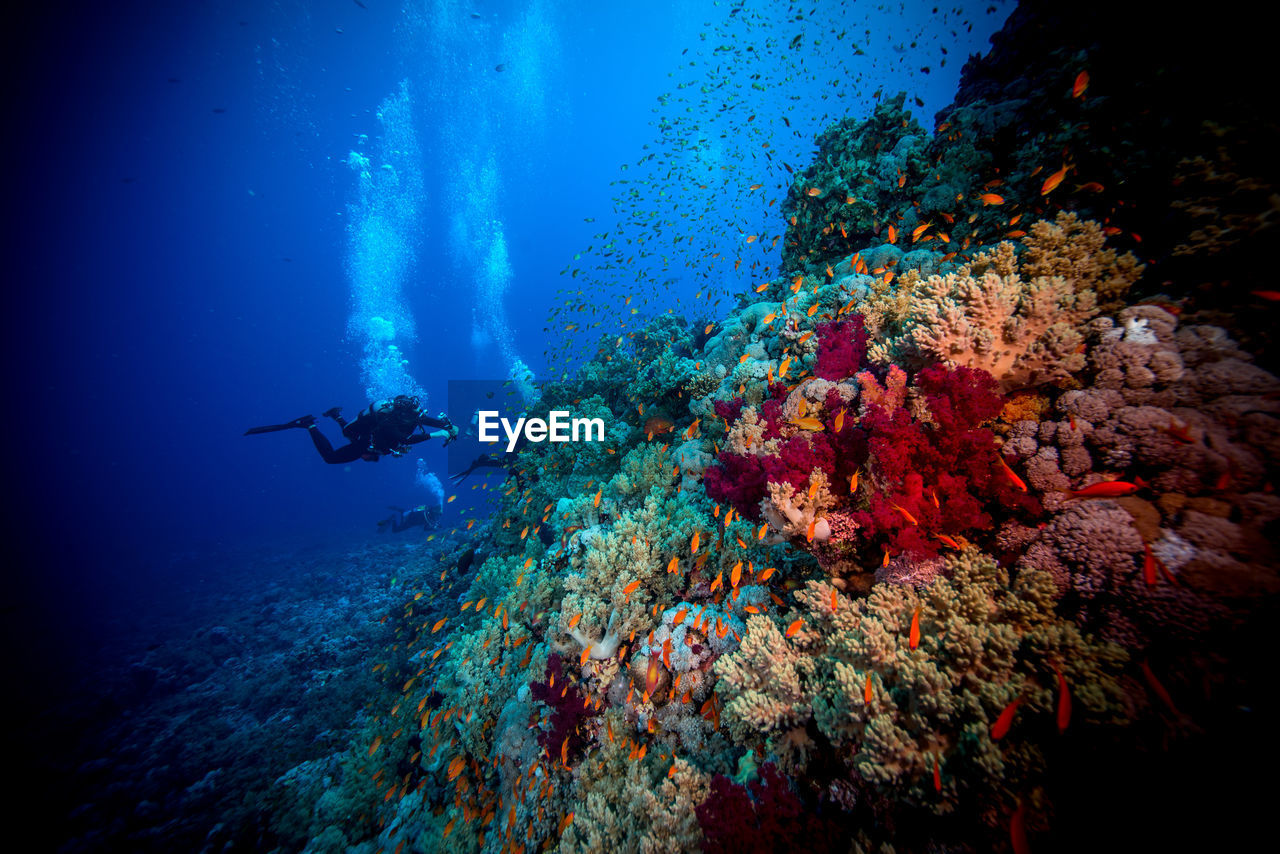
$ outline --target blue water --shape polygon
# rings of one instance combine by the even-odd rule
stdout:
[[[718,133],[748,128],[743,113],[757,111],[773,154],[772,173],[735,174],[737,192],[708,194],[672,179],[668,188],[701,215],[700,231],[742,215],[764,223],[766,198],[780,198],[778,162],[807,163],[813,137],[836,115],[865,112],[875,89],[908,91],[924,100],[923,121],[952,96],[962,61],[1002,22],[1008,4],[975,4],[942,23],[925,3],[905,3],[882,12],[856,4],[753,4],[756,26],[739,28],[741,47],[806,36],[804,68],[779,80],[778,64],[711,56],[713,25],[733,24],[728,3],[332,3],[72,4],[33,19],[13,63],[21,74],[6,141],[11,172],[7,375],[13,471],[27,580],[39,586],[19,608],[50,606],[65,616],[81,605],[98,614],[156,594],[154,573],[170,556],[280,538],[365,535],[384,505],[415,500],[412,464],[403,460],[333,467],[323,465],[300,431],[245,439],[243,429],[341,405],[350,413],[367,404],[361,372],[362,342],[350,335],[349,208],[358,198],[357,177],[345,162],[362,133],[378,144],[378,106],[406,86],[421,185],[402,306],[416,320],[417,340],[403,344],[410,372],[434,406],[444,407],[448,379],[505,377],[509,366],[492,334],[494,313],[504,313],[509,348],[543,376],[572,367],[542,355],[554,339],[542,330],[567,266],[612,221],[617,178],[636,177],[638,160],[662,149],[653,122],[667,113],[700,121],[728,163],[755,141]],[[702,77],[714,86],[754,73],[775,86],[736,108],[737,119],[686,112],[675,83]],[[511,272],[505,287],[485,298],[483,259],[450,233],[461,219],[478,228],[491,216],[501,220]],[[676,273],[657,310],[689,303],[700,282]],[[444,453],[430,442],[421,455],[443,474]],[[860,79],[834,88],[835,68],[860,69]],[[737,185],[752,175],[767,183],[766,196]],[[793,134],[775,120],[788,107]],[[867,55],[851,56],[855,36]]]

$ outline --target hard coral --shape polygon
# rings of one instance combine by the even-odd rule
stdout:
[[[990,271],[978,278],[962,269],[961,273],[930,277],[916,287],[912,315],[907,319],[905,339],[899,346],[927,357],[983,369],[997,377],[1005,389],[1064,379],[1084,367],[1084,357],[1077,352],[1083,340],[1075,327],[1096,313],[1091,291],[1076,292],[1069,281],[1058,277],[1041,277],[1025,283],[1017,274],[1002,276]]]
[[[839,765],[841,782],[854,789],[858,802],[889,811],[914,806],[942,816],[959,810],[995,825],[1002,805],[1039,788],[1054,754],[1043,747],[1042,736],[1059,707],[1057,668],[1069,683],[1074,707],[1070,725],[1076,738],[1110,737],[1102,728],[1126,724],[1131,714],[1121,672],[1127,657],[1122,649],[1083,634],[1074,623],[1056,613],[1053,582],[1048,574],[1028,566],[1014,576],[986,556],[971,550],[946,558],[944,570],[922,589],[896,584],[876,584],[868,597],[844,597],[825,582],[811,581],[796,595],[803,608],[804,630],[785,639],[765,617],[751,618],[740,650],[717,663],[717,672],[738,674],[737,681],[725,680],[725,719],[732,732],[763,734],[756,720],[777,721],[779,709],[786,709],[786,727],[804,726],[832,746],[824,755]],[[1004,738],[991,733],[992,724],[1017,696],[1023,699],[1014,726]],[[765,750],[780,751],[779,726],[769,730]],[[941,767],[940,785],[934,783],[934,767]],[[966,818],[961,833],[974,832]],[[920,632],[913,643],[913,621]]]

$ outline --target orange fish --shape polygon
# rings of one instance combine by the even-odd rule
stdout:
[[[651,695],[656,688],[660,677],[660,672],[658,669],[658,657],[651,654],[646,674],[646,686],[645,693]]]
[[[994,193],[986,193],[981,195],[977,198],[986,205],[1000,205],[1004,203],[1003,197]]]
[[[743,566],[742,561],[738,561],[731,570],[730,581],[730,586],[735,588],[739,585]]]
[[[580,665],[585,665],[590,656],[592,647],[588,645],[582,652],[580,658]]]
[[[1137,492],[1140,488],[1138,484],[1122,481],[1103,481],[1078,490],[1068,492],[1074,498],[1112,498],[1126,496]]]
[[[1184,444],[1190,444],[1194,442],[1194,438],[1189,431],[1188,425],[1171,422],[1165,431],[1176,440]]]
[[[691,539],[691,552],[695,553],[698,551],[700,543],[700,531],[695,531]]]
[[[941,792],[942,788],[942,782],[940,772],[940,762],[939,758],[935,756],[934,758],[933,777],[935,791]]]
[[[1022,701],[1022,697],[1019,696],[1007,705],[998,717],[995,723],[991,726],[990,735],[993,740],[999,740],[1005,736],[1009,730],[1011,726],[1018,707]]]
[[[1157,561],[1148,543],[1144,542],[1143,578],[1147,586],[1155,586],[1158,580],[1156,565]]]
[[[671,420],[662,416],[652,416],[644,422],[643,430],[648,436],[659,435],[669,432],[673,429],[674,425]]]
[[[1058,701],[1056,719],[1059,734],[1064,733],[1069,723],[1071,714],[1071,698],[1068,685],[1062,672],[1055,666],[1053,668],[1058,680]]]
[[[842,408],[837,414],[834,420],[833,426],[834,432],[838,433],[842,431],[845,414],[845,409]]]
[[[821,190],[816,187],[812,187],[807,189],[806,194],[810,197],[815,197],[821,194]]]
[[[639,584],[639,578],[626,586],[623,590],[624,594],[629,597],[630,594],[634,592],[638,588]]]
[[[1010,842],[1014,854],[1029,854],[1030,850],[1026,836],[1025,823],[1025,805],[1020,799],[1010,821]]]
[[[435,623],[431,631],[432,634],[436,633],[444,626],[448,619],[447,616],[446,618],[442,618]]]
[[[918,525],[918,521],[909,511],[897,504],[891,504],[891,507],[899,512],[910,525],[916,526]]]
[[[917,648],[920,640],[920,629],[919,624],[920,608],[917,606],[913,613],[909,634],[909,648],[913,650]]]
[[[1265,300],[1275,302],[1280,301],[1280,291],[1264,289],[1250,291],[1251,294]]]
[[[870,704],[873,698],[872,675],[870,671],[869,671],[866,676],[864,687],[864,704]]]
[[[1094,193],[1100,193],[1104,191],[1104,185],[1095,181],[1082,184],[1076,186],[1076,191],[1079,192],[1084,191]]]
[[[831,609],[834,613],[837,609],[838,602],[837,593],[836,589],[833,587],[831,591],[830,600]]]
[[[1173,702],[1171,695],[1159,681],[1151,670],[1147,661],[1145,659],[1140,662],[1140,668],[1146,681],[1153,692],[1175,715],[1181,716],[1181,714]]]
[[[1044,196],[1059,186],[1065,177],[1069,168],[1065,164],[1061,169],[1049,176],[1043,183],[1040,192]]]
[[[1003,472],[1015,488],[1024,493],[1028,491],[1027,485],[1012,469],[1002,455],[997,454],[997,459]]]
[[[580,612],[573,616],[570,620],[568,624],[569,628],[572,628],[576,626],[582,617],[584,613]]]
[[[934,534],[933,536],[945,545],[958,550],[962,548],[959,542],[954,538],[948,535],[942,534]]]
[[[891,243],[896,243],[897,235],[896,228],[891,224],[887,228],[888,242]]]
[[[1089,84],[1089,75],[1086,70],[1082,70],[1076,77],[1073,83],[1072,90],[1072,94],[1073,98],[1081,98],[1087,89]]]
[[[789,625],[785,632],[785,637],[790,638],[803,628],[803,619],[797,619]]]
[[[371,756],[375,753],[382,742],[381,736],[377,736],[373,741],[368,751],[368,755]]]

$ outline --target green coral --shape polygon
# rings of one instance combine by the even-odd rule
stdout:
[[[702,834],[694,808],[707,798],[710,788],[710,776],[683,759],[662,754],[636,759],[630,742],[619,739],[602,746],[593,763],[580,772],[576,785],[578,806],[572,823],[560,839],[559,851],[563,854],[606,851],[631,854],[667,854],[672,851],[692,851],[701,849]]]
[[[561,608],[562,624],[579,611],[584,615],[577,631],[597,643],[606,638],[615,640],[605,648],[616,647],[616,638],[647,631],[654,621],[649,612],[653,605],[678,601],[685,584],[684,576],[690,567],[689,535],[693,530],[713,531],[712,520],[665,485],[654,485],[640,506],[624,511],[612,526],[583,533],[581,549],[573,551],[564,585],[566,594]],[[677,572],[667,571],[673,557],[676,561]],[[639,585],[629,593],[626,588],[635,581]]]
[[[905,92],[878,104],[871,117],[864,119],[848,117],[826,129],[817,140],[819,155],[814,165],[796,173],[781,211],[789,223],[784,240],[783,269],[820,273],[826,265],[847,256],[891,221],[908,230],[916,224],[916,212],[901,187],[915,185],[931,172],[924,150],[929,136],[905,108]]]
[[[1055,587],[1048,573],[1026,568],[1013,579],[988,556],[971,551],[947,559],[945,575],[920,592],[906,586],[878,583],[866,599],[852,600],[838,594],[832,610],[833,587],[814,580],[796,594],[806,612],[803,628],[787,640],[769,619],[752,618],[740,650],[718,662],[729,730],[743,741],[776,736],[782,729],[808,725],[831,746],[848,773],[899,803],[921,806],[940,814],[978,803],[1009,803],[1040,783],[1047,763],[1042,740],[1046,721],[1053,722],[1057,703],[1056,666],[1069,684],[1074,710],[1071,727],[1081,729],[1120,725],[1129,719],[1120,675],[1128,657],[1121,648],[1095,640],[1055,613]],[[1003,709],[1020,696],[1022,702],[1008,736],[994,740],[990,729]],[[911,650],[908,635],[917,608],[921,635],[918,647]],[[932,777],[935,761],[941,768],[942,792],[935,791]],[[872,701],[864,700],[870,676]]]

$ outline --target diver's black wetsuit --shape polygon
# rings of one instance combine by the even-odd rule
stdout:
[[[373,403],[350,423],[341,417],[339,408],[335,407],[323,413],[338,423],[348,444],[336,449],[320,431],[313,415],[306,415],[287,423],[252,427],[244,435],[271,433],[297,428],[307,429],[318,452],[328,464],[342,464],[357,460],[376,461],[383,455],[402,455],[413,445],[432,438],[440,438],[447,444],[458,437],[457,429],[443,412],[439,417],[430,417],[420,407],[417,398],[407,395]]]
[[[339,424],[348,444],[335,449],[314,423],[308,425],[307,429],[317,450],[327,464],[345,464],[356,460],[377,461],[381,455],[391,454],[400,455],[410,446],[432,438],[427,428],[449,430],[453,425],[447,418],[442,420],[420,413],[413,419],[398,419],[376,410],[377,404],[372,404],[353,421],[347,422],[334,410],[325,413]]]
[[[394,512],[389,518],[378,522],[379,529],[384,532],[389,529],[392,533],[399,533],[414,528],[421,528],[425,531],[435,526],[440,514],[435,511],[429,510],[424,506],[420,506],[408,511],[398,508],[391,508]]]

